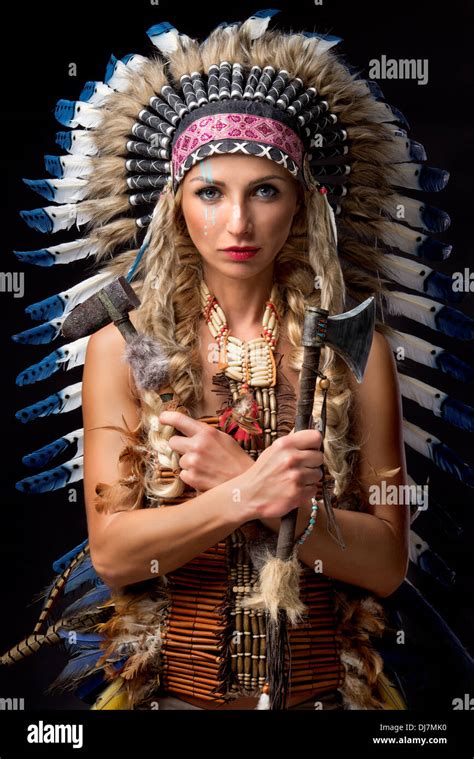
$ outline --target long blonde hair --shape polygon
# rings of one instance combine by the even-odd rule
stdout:
[[[175,195],[168,191],[161,195],[152,222],[150,243],[146,255],[145,277],[134,284],[142,304],[136,312],[136,326],[139,331],[151,336],[163,347],[169,362],[169,382],[179,402],[179,409],[194,416],[203,395],[202,369],[199,345],[199,326],[201,311],[199,285],[203,275],[200,255],[190,238],[181,208],[182,192],[181,186]],[[284,333],[292,347],[289,357],[289,367],[300,373],[304,353],[301,345],[305,300],[312,295],[312,303],[327,309],[333,314],[343,312],[345,305],[345,283],[332,236],[326,202],[315,186],[305,193],[304,201],[295,216],[287,239],[274,261],[274,280],[278,285],[276,306],[281,316]],[[153,503],[164,497],[176,497],[183,493],[186,484],[178,477],[171,481],[160,476],[160,467],[175,469],[179,466],[179,458],[167,442],[175,432],[174,428],[160,423],[159,416],[167,404],[156,391],[135,389],[141,405],[141,418],[136,430],[127,432],[130,441],[123,453],[134,461],[135,491],[130,494],[128,508],[140,508],[144,495]],[[347,379],[348,368],[332,349],[326,346],[323,350],[322,371],[331,381],[327,399],[325,446],[325,459],[328,470],[335,482],[335,496],[342,495],[353,487],[355,453],[361,445],[355,440],[352,419],[352,395]],[[315,420],[321,414],[322,392],[316,389],[313,412]],[[321,284],[321,290],[315,290],[315,280]]]

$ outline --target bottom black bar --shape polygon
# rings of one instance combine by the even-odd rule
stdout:
[[[273,751],[293,757],[303,756],[320,757],[339,759],[343,757],[401,757],[474,759],[473,711],[456,711],[431,714],[401,711],[361,711],[327,712],[316,710],[314,714],[303,711],[200,711],[152,709],[148,711],[26,711],[16,710],[0,712],[0,759],[21,759],[32,756],[63,757],[69,756],[84,757],[95,756],[104,749],[113,757],[155,756],[185,751],[201,752],[224,759],[229,754],[253,756],[262,749],[267,757]]]

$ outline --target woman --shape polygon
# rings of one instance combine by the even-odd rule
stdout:
[[[117,464],[125,439],[116,429],[103,429],[108,425],[122,426],[123,418],[132,430],[140,426],[140,413],[129,369],[124,361],[125,341],[113,324],[93,334],[87,348],[83,387],[83,404],[85,439],[85,490],[92,561],[106,585],[117,589],[152,578],[156,562],[160,575],[169,575],[244,525],[262,525],[277,532],[281,516],[298,507],[296,538],[300,538],[310,519],[311,499],[321,478],[321,432],[312,429],[279,437],[255,462],[231,436],[198,419],[219,416],[211,380],[216,373],[216,345],[203,315],[195,322],[199,343],[199,364],[202,369],[202,392],[192,417],[177,411],[162,411],[159,415],[160,428],[176,430],[167,443],[180,457],[180,480],[200,493],[197,498],[168,508],[98,513],[95,508],[96,484],[130,476],[132,469]],[[259,337],[266,303],[275,281],[275,262],[295,225],[305,223],[305,198],[297,182],[286,169],[264,158],[226,154],[197,163],[184,177],[181,197],[175,200],[181,208],[190,242],[196,249],[204,281],[221,306],[232,335],[246,342]],[[348,546],[342,553],[325,529],[326,515],[321,501],[316,528],[299,549],[299,560],[312,569],[320,561],[326,576],[368,589],[378,596],[389,596],[403,580],[407,565],[407,541],[409,517],[407,509],[379,503],[370,507],[370,488],[381,484],[375,470],[396,469],[392,482],[403,485],[406,478],[400,419],[400,403],[393,357],[385,337],[375,332],[364,381],[359,387],[353,378],[349,384],[357,415],[357,431],[363,441],[359,476],[365,495],[363,512],[337,510],[337,519]],[[297,397],[299,375],[289,356],[293,347],[287,332],[291,319],[282,320],[276,349],[282,356],[282,369]],[[255,247],[257,251],[250,257],[227,252],[230,247]],[[155,304],[151,299],[146,307],[161,321]],[[232,494],[238,489],[238,501]],[[138,324],[137,313],[131,317]]]
[[[288,631],[291,655],[289,708],[405,708],[383,673],[383,662],[371,641],[383,633],[386,621],[377,597],[388,597],[402,582],[407,571],[409,508],[402,500],[383,501],[385,481],[401,494],[406,478],[399,393],[388,325],[378,318],[363,382],[358,384],[343,358],[324,346],[312,418],[326,418],[325,428],[294,431],[302,356],[304,304],[310,301],[336,316],[373,294],[381,301],[388,264],[383,245],[396,245],[414,255],[409,227],[394,222],[403,199],[409,224],[418,227],[417,204],[400,194],[400,187],[412,187],[410,144],[392,123],[402,117],[372,95],[373,86],[353,76],[330,50],[340,40],[307,32],[291,34],[265,30],[274,11],[262,11],[242,24],[220,25],[201,46],[165,22],[147,32],[165,60],[132,56],[110,63],[105,83],[88,83],[74,109],[61,103],[57,117],[70,127],[85,126],[60,139],[71,153],[60,166],[72,180],[54,184],[55,199],[70,203],[63,216],[89,226],[86,237],[51,249],[58,260],[114,254],[99,276],[83,283],[81,300],[115,276],[127,274],[142,304],[129,314],[138,335],[126,343],[115,325],[104,326],[88,339],[82,390],[84,429],[84,482],[89,540],[67,555],[35,632],[42,626],[59,588],[79,582],[81,573],[99,585],[67,608],[60,625],[44,634],[48,642],[75,630],[78,648],[85,647],[85,667],[67,669],[61,680],[91,698],[111,679],[93,708],[268,708],[267,619],[257,600],[268,548],[274,550],[281,517],[298,508],[296,534],[301,599],[308,614]],[[329,529],[330,506],[347,549],[334,541]],[[55,232],[64,221],[57,208],[42,213]],[[20,658],[20,651],[3,656],[4,664]]]

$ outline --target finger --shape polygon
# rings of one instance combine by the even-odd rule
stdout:
[[[312,450],[303,450],[299,455],[299,459],[305,468],[310,468],[312,469],[320,467],[324,462],[324,454],[319,450],[310,449]]]
[[[322,436],[320,430],[311,429],[306,430],[302,430],[295,432],[290,436],[288,436],[288,441],[292,443],[298,450],[317,449],[321,448]]]
[[[204,428],[207,429],[208,425],[193,418],[181,412],[173,411],[164,411],[158,416],[161,423],[174,427],[189,437],[199,432]]]
[[[192,445],[192,441],[191,439],[181,435],[174,435],[167,441],[172,450],[179,454],[183,454],[191,450]]]

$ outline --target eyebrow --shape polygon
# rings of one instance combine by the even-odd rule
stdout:
[[[252,186],[263,182],[270,179],[279,179],[286,182],[286,178],[279,175],[267,175],[251,182],[250,182],[248,186]],[[190,182],[198,181],[202,181],[221,186],[225,186],[224,182],[218,180],[208,179],[202,176],[198,176],[190,180]]]

